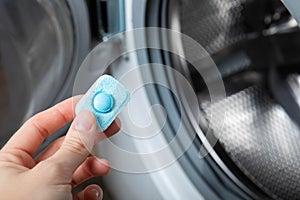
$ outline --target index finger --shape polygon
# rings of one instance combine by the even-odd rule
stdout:
[[[2,149],[4,151],[8,149],[16,149],[21,150],[29,154],[29,155],[33,155],[40,146],[46,137],[47,137],[67,123],[73,120],[75,115],[74,110],[75,105],[79,100],[82,96],[76,96],[63,101],[48,109],[35,115],[25,122],[21,128],[16,132]]]

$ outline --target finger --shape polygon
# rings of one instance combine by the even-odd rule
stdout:
[[[75,96],[77,97],[70,98],[46,110],[35,115],[27,121],[24,124],[12,137],[8,142],[2,149],[4,151],[7,149],[16,149],[21,150],[31,155],[35,153],[46,137],[47,137],[68,122],[72,121],[74,117],[74,104],[80,100],[81,96]]]
[[[48,158],[52,156],[61,146],[63,142],[65,137],[64,136],[57,139],[53,142],[45,149],[34,159],[36,163],[40,163],[39,162]]]
[[[81,200],[102,200],[103,198],[103,192],[101,188],[97,185],[96,184],[92,184],[92,185],[87,186],[83,191],[78,194],[76,199]]]
[[[36,163],[37,163],[50,157],[60,148],[65,138],[64,136],[60,138],[51,143],[48,147],[44,150],[34,159]],[[103,133],[99,133],[100,135],[101,136],[97,136],[97,140],[112,136],[120,130],[120,119],[119,121],[118,117],[104,133],[104,135],[103,137]]]
[[[51,157],[49,159],[53,162],[57,164],[66,171],[67,174],[64,175],[67,177],[71,177],[75,171],[79,166],[87,157],[92,149],[97,139],[96,124],[96,120],[94,116],[91,112],[87,111],[82,111],[77,115],[70,128],[60,149]]]
[[[76,185],[90,178],[97,176],[103,176],[105,175],[109,172],[110,166],[107,160],[94,157],[88,157],[78,168],[74,173],[73,178],[73,184]]]

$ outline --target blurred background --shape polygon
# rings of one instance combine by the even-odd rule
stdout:
[[[298,75],[300,60],[300,31],[296,21],[281,1],[277,0],[73,0],[29,0],[25,1],[1,0],[0,8],[0,147],[4,144],[23,122],[35,113],[47,108],[64,99],[73,95],[74,83],[80,66],[84,59],[95,46],[104,42],[107,50],[100,51],[99,56],[104,57],[111,56],[112,52],[120,52],[136,44],[121,37],[117,41],[108,39],[119,33],[137,28],[158,27],[170,29],[187,35],[200,44],[206,51],[204,60],[202,54],[196,62],[206,70],[217,66],[223,81],[227,97],[219,95],[217,101],[211,101],[205,79],[213,84],[216,80],[214,74],[207,73],[207,77],[202,77],[190,62],[168,51],[150,48],[140,49],[117,58],[105,72],[118,77],[134,69],[138,72],[131,75],[131,84],[137,85],[144,80],[148,82],[164,82],[172,91],[154,84],[140,88],[139,94],[134,97],[135,105],[130,114],[143,117],[146,111],[142,108],[158,104],[164,108],[164,112],[152,112],[152,121],[157,122],[166,117],[164,124],[155,140],[145,140],[141,143],[138,139],[126,138],[126,133],[122,132],[112,138],[112,142],[137,153],[144,153],[146,149],[156,149],[158,144],[167,145],[175,136],[180,122],[183,127],[181,133],[187,137],[194,134],[193,142],[179,159],[160,169],[151,172],[135,173],[114,168],[107,177],[88,180],[100,184],[105,190],[105,199],[268,199],[300,199],[300,137],[299,133],[300,117],[300,80]],[[138,39],[141,44],[155,43],[163,49],[167,47],[182,52],[187,56],[192,53],[180,37],[173,38],[166,32],[155,33]],[[197,96],[197,105],[192,102],[172,70],[147,65],[140,70],[134,67],[149,63],[162,64],[172,68],[181,74],[188,80]],[[45,140],[42,149],[67,131],[67,125]],[[122,123],[128,132],[134,132],[130,125],[131,121],[121,114]],[[108,150],[105,157],[112,161],[113,167],[119,159],[117,155],[110,155]],[[211,150],[203,159],[199,150],[202,145]],[[145,158],[137,158],[138,162],[131,165],[141,165],[148,168]],[[102,149],[97,147],[94,154],[101,156],[105,145]],[[181,142],[177,141],[178,145],[170,153],[180,151]],[[205,137],[208,129],[212,130],[212,137]],[[161,158],[158,154],[153,160],[161,163]],[[221,130],[218,124],[218,120],[223,122]],[[196,114],[191,111],[200,110]],[[174,90],[178,95],[175,99]]]

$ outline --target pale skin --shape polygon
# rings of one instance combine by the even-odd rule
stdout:
[[[37,114],[24,123],[22,127],[18,130],[0,151],[0,199],[7,199],[11,200],[18,199],[43,200],[102,199],[103,195],[101,188],[97,185],[91,185],[74,197],[72,194],[72,188],[85,180],[95,176],[104,176],[109,172],[110,166],[106,160],[90,156],[90,151],[97,142],[105,137],[109,137],[119,131],[119,119],[115,120],[109,128],[103,133],[96,132],[96,120],[92,113],[87,111],[83,111],[74,119],[74,105],[81,98],[78,96],[66,100],[49,109]],[[65,137],[59,138],[54,142],[35,158],[32,157],[44,140],[44,139],[64,125],[74,120],[71,125]]]

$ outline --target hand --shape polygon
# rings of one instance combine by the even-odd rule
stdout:
[[[73,187],[85,180],[94,176],[102,176],[108,173],[110,167],[107,161],[94,157],[88,157],[95,143],[105,136],[108,137],[119,131],[116,120],[104,133],[96,133],[96,120],[93,114],[87,111],[83,111],[77,115],[65,137],[59,138],[50,145],[34,159],[32,157],[44,140],[47,137],[68,122],[74,120],[73,104],[78,101],[81,97],[75,97],[64,101],[47,110],[37,114],[27,121],[12,137],[0,151],[0,198],[12,200],[17,199],[59,200],[76,199],[102,199],[102,191],[100,187],[96,185],[91,185],[87,187],[74,198],[71,192]]]

